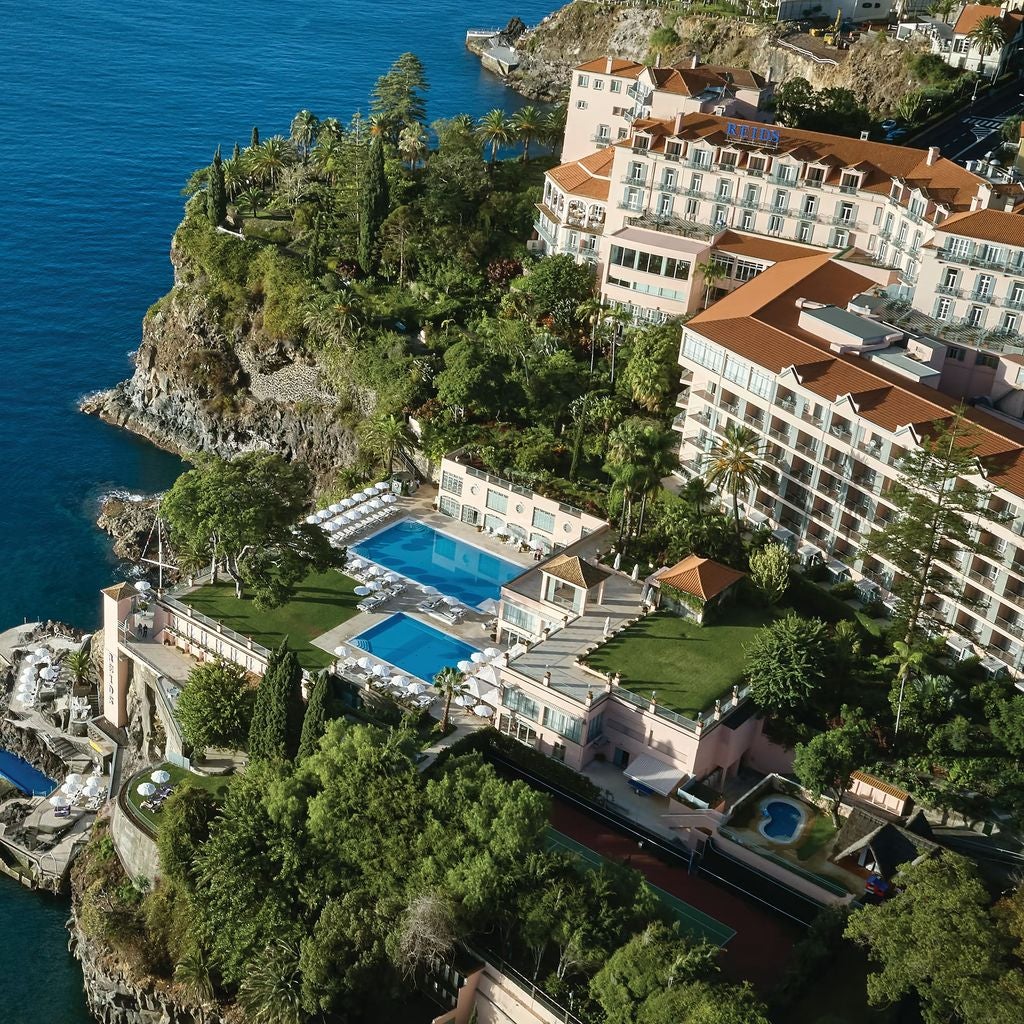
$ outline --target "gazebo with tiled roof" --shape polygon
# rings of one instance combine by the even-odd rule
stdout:
[[[610,572],[577,556],[561,554],[552,558],[540,567],[542,575],[542,601],[568,609],[577,614],[582,614],[588,603],[601,604],[605,580],[610,576]]]
[[[684,614],[701,624],[709,607],[717,606],[732,596],[738,583],[746,574],[710,559],[691,554],[673,566],[660,569],[649,578],[648,582],[660,591],[660,603],[667,600]]]

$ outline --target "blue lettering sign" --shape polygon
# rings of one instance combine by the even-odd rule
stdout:
[[[778,129],[768,127],[761,125],[749,125],[732,122],[726,122],[726,136],[743,141],[760,142],[772,146],[777,146],[781,140],[781,135]]]

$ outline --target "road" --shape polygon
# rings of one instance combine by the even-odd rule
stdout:
[[[1024,112],[1024,82],[1017,80],[967,106],[955,117],[907,140],[909,146],[924,149],[934,145],[940,148],[942,156],[960,162],[984,157],[990,152],[998,149],[1002,141],[1000,132],[1003,121],[1010,115]]]

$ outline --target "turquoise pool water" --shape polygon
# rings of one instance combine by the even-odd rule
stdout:
[[[352,645],[396,666],[411,675],[430,682],[441,669],[456,666],[459,661],[469,659],[478,649],[469,644],[443,633],[402,613],[396,613],[351,640]]]
[[[477,547],[438,531],[419,521],[406,519],[357,544],[352,550],[358,555],[424,585],[436,587],[442,594],[451,596],[470,606],[477,607],[488,598],[498,599],[501,585],[524,571],[521,567]]]
[[[24,793],[34,795],[46,795],[52,792],[56,787],[57,783],[25,761],[10,752],[0,749],[0,775],[16,786]]]

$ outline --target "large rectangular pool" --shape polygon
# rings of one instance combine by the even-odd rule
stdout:
[[[467,605],[477,607],[488,598],[498,599],[501,585],[524,572],[523,568],[475,546],[440,532],[417,520],[405,519],[355,545],[352,550],[356,554],[423,585],[435,587],[442,594],[452,596]]]
[[[0,748],[0,776],[10,782],[26,795],[46,795],[50,793],[57,787],[57,783],[38,770],[27,762],[6,750]]]
[[[410,675],[429,682],[445,667],[455,667],[459,661],[469,659],[478,649],[402,613],[396,613],[350,640],[352,646],[394,665]]]

